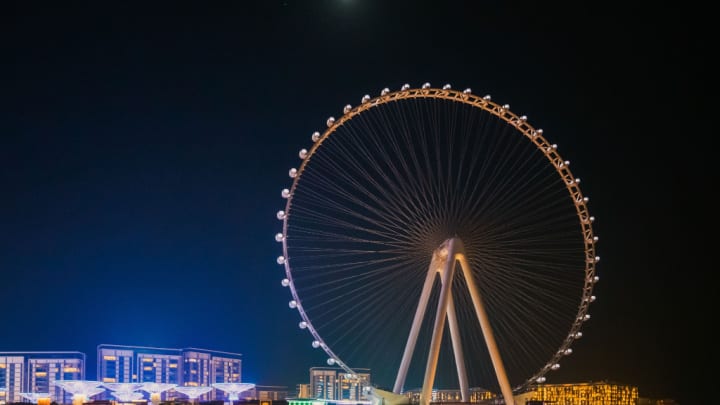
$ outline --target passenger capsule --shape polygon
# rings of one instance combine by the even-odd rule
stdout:
[[[317,142],[320,138],[320,133],[316,131],[311,136],[311,138],[313,142]]]
[[[520,116],[519,119],[522,121],[527,121],[527,116],[523,115],[524,116]]]
[[[537,383],[544,383],[546,381],[546,377],[542,376],[540,378],[539,376],[536,380]]]
[[[553,364],[550,368],[553,370],[558,370],[560,368],[560,364],[557,363]]]
[[[390,89],[388,88],[383,88],[381,91],[381,96],[383,96],[387,95],[390,91]]]
[[[346,105],[345,105],[343,109],[343,113],[346,114],[350,112],[352,108],[353,107],[349,104],[348,104]]]
[[[314,348],[319,348],[320,346],[320,342],[318,340],[314,340],[311,345]]]
[[[327,126],[330,127],[335,123],[335,118],[331,116],[331,117],[328,118],[326,122]]]
[[[402,84],[401,90],[404,91],[409,89],[410,87],[410,85],[408,84],[404,84],[403,86]]]
[[[483,99],[487,101],[490,101],[492,99],[491,95],[488,94],[484,96]]]
[[[332,366],[336,363],[335,359],[332,358],[328,358],[327,360],[327,364],[331,366]]]
[[[594,242],[598,242],[599,241],[599,237],[598,236],[594,236],[593,239]]]
[[[581,179],[580,178],[576,178],[575,181],[576,183],[580,183],[581,181]]]
[[[600,279],[599,276],[594,276],[593,278],[593,282],[597,283],[599,280]]]
[[[509,110],[510,109],[510,105],[508,104],[504,104],[502,107],[502,109],[507,110]]]
[[[600,256],[595,256],[595,258],[594,258],[596,263],[600,261]]]
[[[451,85],[449,84],[446,84],[441,88],[445,90],[451,89]]]
[[[283,189],[281,192],[281,196],[286,199],[289,198],[290,194],[290,190],[288,189]]]
[[[563,351],[564,356],[565,355],[569,355],[573,353],[571,352],[573,352],[571,348],[568,348]]]
[[[298,154],[299,158],[304,160],[307,156],[308,152],[306,149],[301,149]]]
[[[537,134],[542,135],[544,131],[542,130],[544,129],[538,129],[536,130]]]
[[[595,221],[595,217],[594,216],[590,216],[589,219],[592,223],[593,222]]]
[[[567,167],[568,166],[570,165],[570,161],[569,160],[565,160],[564,163]]]
[[[290,283],[289,279],[285,278],[282,280],[281,281],[281,285],[284,287],[288,287]]]
[[[583,200],[585,203],[589,202],[589,197],[584,197]]]
[[[551,145],[552,149],[556,150],[558,147],[558,145],[557,144],[553,144]]]
[[[472,91],[471,88],[467,88],[463,90],[463,93],[466,94],[471,94]]]
[[[276,260],[278,264],[282,265],[285,264],[286,260],[284,256],[278,256]]]
[[[279,210],[276,214],[278,220],[284,220],[285,218],[285,211],[281,210]]]
[[[361,100],[361,103],[365,103],[367,102],[372,98],[368,95],[364,95]]]
[[[585,314],[583,318],[584,321],[588,321],[591,317],[591,315],[589,314]]]
[[[300,329],[306,329],[308,325],[307,326],[307,322],[303,321],[300,321],[298,325]]]
[[[421,86],[423,90],[424,89],[430,88],[431,84],[428,82],[425,83]]]
[[[275,236],[275,240],[278,242],[282,242],[284,240],[284,236],[283,233],[277,233]]]
[[[293,308],[291,309],[297,308],[297,302],[294,300],[290,300],[288,304],[289,308]]]
[[[295,178],[297,175],[297,169],[295,168],[291,168],[288,173],[290,178]]]
[[[589,299],[590,302],[594,302],[596,300],[596,296],[592,295],[594,296],[590,296]]]
[[[574,334],[574,338],[577,339],[582,338],[583,335],[582,332],[579,331]]]

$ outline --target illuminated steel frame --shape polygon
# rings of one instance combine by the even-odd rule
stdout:
[[[401,90],[393,92],[385,88],[378,97],[364,96],[360,105],[354,107],[346,105],[340,118],[329,117],[327,121],[328,128],[321,134],[317,132],[313,134],[313,146],[308,150],[299,151],[302,162],[298,169],[290,169],[290,176],[293,180],[291,188],[282,190],[282,196],[287,199],[284,211],[280,211],[277,216],[283,223],[283,233],[276,235],[276,240],[283,244],[283,255],[277,258],[278,264],[284,265],[286,277],[282,285],[289,287],[293,298],[289,306],[298,310],[302,319],[301,328],[307,329],[314,338],[313,347],[322,348],[329,357],[328,364],[337,365],[350,373],[355,373],[323,340],[305,312],[293,283],[291,267],[288,258],[287,234],[293,194],[306,166],[323,142],[345,123],[367,110],[392,102],[408,99],[433,99],[453,101],[472,106],[496,116],[515,129],[528,139],[543,153],[563,181],[576,209],[584,241],[585,259],[585,275],[583,291],[576,317],[567,336],[554,356],[535,374],[514,389],[510,387],[477,289],[474,285],[474,278],[466,276],[476,312],[479,316],[483,332],[506,404],[514,404],[512,392],[520,390],[534,383],[544,382],[546,373],[559,367],[558,360],[573,351],[569,348],[573,341],[582,336],[580,329],[583,322],[589,317],[587,313],[589,305],[595,298],[592,294],[593,286],[599,279],[594,269],[600,258],[595,255],[595,244],[598,239],[593,233],[592,226],[594,219],[590,214],[587,206],[588,198],[583,196],[579,187],[579,180],[574,177],[569,168],[569,163],[560,156],[556,146],[543,137],[543,129],[536,129],[527,122],[527,117],[517,115],[509,110],[509,106],[497,104],[488,96],[483,97],[472,94],[470,88],[463,91],[453,90],[448,84],[440,88],[432,88],[428,82],[420,88],[414,88],[404,85]],[[449,322],[455,356],[459,375],[463,400],[467,399],[468,388],[464,368],[464,359],[460,350],[458,325],[455,319],[450,287],[456,260],[460,261],[461,266],[466,275],[470,273],[470,268],[465,260],[461,240],[454,238],[448,240],[435,251],[413,324],[394,389],[395,394],[401,392],[409,362],[408,351],[412,354],[418,320],[424,313],[428,284],[439,272],[443,286],[427,365],[420,403],[424,405],[429,404],[442,332],[446,316]],[[442,260],[440,253],[446,249],[450,253]],[[441,263],[442,271],[436,270]]]

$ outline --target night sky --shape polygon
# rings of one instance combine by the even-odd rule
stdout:
[[[75,350],[88,353],[88,378],[95,378],[95,347],[101,343],[169,347],[196,347],[243,353],[243,380],[266,386],[307,383],[309,367],[325,365],[325,354],[310,347],[311,336],[296,326],[300,316],[288,308],[289,292],[280,285],[284,270],[274,262],[281,249],[272,237],[282,226],[274,215],[284,204],[279,191],[290,185],[288,169],[297,163],[297,150],[310,145],[310,133],[323,130],[326,117],[339,116],[345,103],[356,105],[364,94],[378,95],[382,88],[399,89],[402,84],[468,87],[524,115],[557,145],[582,183],[600,237],[597,298],[574,353],[547,382],[609,380],[638,386],[642,397],[668,397],[692,404],[703,389],[713,319],[709,275],[718,268],[710,258],[716,212],[712,194],[717,176],[709,169],[715,131],[710,128],[708,58],[712,49],[703,11],[692,7],[649,11],[640,5],[603,3],[604,8],[523,6],[513,2],[321,1],[216,2],[54,2],[5,2],[0,13],[0,264],[0,351]]]

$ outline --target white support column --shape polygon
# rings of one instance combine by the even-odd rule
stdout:
[[[394,393],[401,394],[406,378],[410,363],[416,344],[420,327],[423,320],[432,288],[437,272],[435,265],[435,260],[432,260],[428,270],[414,318],[399,370],[393,390]]]
[[[420,405],[427,405],[431,402],[432,396],[432,390],[435,378],[441,343],[448,311],[448,303],[452,286],[452,280],[454,275],[455,265],[455,239],[449,239],[436,251],[435,255],[438,260],[433,260],[433,262],[445,263],[440,270],[442,283],[434,325],[423,385],[420,398]]]
[[[457,370],[462,402],[469,402],[469,390],[464,356],[461,341],[460,331],[456,315],[454,301],[453,303],[452,292],[451,290],[447,309],[448,323],[455,361]]]
[[[462,267],[475,310],[478,317],[483,334],[496,374],[503,396],[506,405],[514,405],[514,399],[501,356],[496,344],[491,326],[483,305],[478,289],[472,276],[472,271],[463,252],[457,254],[457,259]]]

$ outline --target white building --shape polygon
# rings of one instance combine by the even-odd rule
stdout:
[[[69,403],[71,399],[68,393],[55,385],[55,381],[68,380],[84,380],[86,359],[85,354],[80,352],[0,352],[0,405],[13,402],[21,402],[25,401],[19,393],[48,393],[51,400],[60,403]]]
[[[354,369],[355,374],[349,374],[344,370],[340,368],[322,367],[314,367],[310,369],[310,382],[309,393],[313,399],[337,400],[348,400],[357,401],[362,399],[363,395],[363,388],[371,386],[371,377],[369,369]]]
[[[216,383],[241,383],[242,354],[195,348],[186,348],[182,349],[100,344],[97,350],[97,377],[98,381],[109,383],[144,383],[151,382],[193,387],[211,386]],[[213,388],[208,394],[201,396],[199,400],[223,399],[225,394]],[[176,392],[170,391],[161,395],[162,400],[172,399],[181,395]]]

